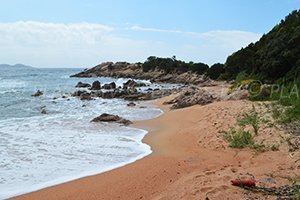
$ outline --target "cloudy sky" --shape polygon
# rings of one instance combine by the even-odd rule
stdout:
[[[252,42],[257,41],[263,33],[266,33],[292,10],[300,8],[300,0],[150,0],[42,0],[8,0],[2,0],[0,8],[0,63],[14,64],[21,63],[38,67],[89,67],[104,61],[117,61],[142,62],[150,55],[165,57],[170,57],[174,55],[179,59],[187,61],[204,62],[210,65],[217,62],[224,62],[228,55]]]

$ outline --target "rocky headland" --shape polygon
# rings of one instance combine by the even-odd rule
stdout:
[[[104,77],[127,78],[147,80],[150,80],[151,82],[162,83],[175,83],[203,85],[209,84],[212,82],[207,76],[200,74],[194,73],[190,71],[183,72],[174,70],[175,71],[168,72],[164,70],[157,68],[147,71],[143,70],[142,64],[136,63],[133,64],[125,62],[115,62],[117,63],[109,62],[105,62],[88,69],[87,69],[77,74],[70,76],[73,77]]]

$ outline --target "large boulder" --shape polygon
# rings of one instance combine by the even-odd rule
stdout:
[[[87,83],[78,82],[76,86],[74,87],[83,88],[91,87],[91,85]]]
[[[126,89],[132,87],[143,87],[147,85],[144,83],[138,83],[135,81],[131,79],[127,81],[127,82],[123,84],[123,88]]]
[[[43,95],[43,92],[39,90],[38,91],[31,95],[31,96],[36,97]]]
[[[174,109],[184,108],[187,107],[195,105],[205,105],[213,102],[215,99],[212,94],[210,94],[207,90],[201,89],[203,88],[190,87],[185,90],[178,96],[174,99],[168,102],[165,102],[165,104],[173,104],[171,108]]]
[[[101,88],[101,83],[98,81],[94,81],[92,84],[91,90],[100,90]]]
[[[107,90],[112,89],[116,89],[116,85],[115,82],[110,82],[112,83],[106,84],[103,85],[103,89],[109,89]]]
[[[126,125],[129,125],[133,123],[129,120],[122,118],[117,115],[107,114],[108,113],[104,113],[99,116],[93,119],[91,122],[111,122],[118,123]]]

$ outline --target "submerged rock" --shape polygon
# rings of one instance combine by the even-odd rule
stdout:
[[[133,102],[131,102],[126,105],[129,107],[133,107],[137,105]]]
[[[111,122],[118,123],[126,125],[129,125],[133,123],[129,120],[122,118],[117,115],[107,114],[108,113],[104,113],[99,116],[93,119],[91,122]]]
[[[43,95],[43,92],[39,90],[37,92],[31,95],[31,96],[36,97]]]

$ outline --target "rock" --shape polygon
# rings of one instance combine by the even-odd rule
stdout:
[[[101,83],[98,81],[94,81],[92,84],[91,90],[100,90],[101,88]]]
[[[45,108],[44,108],[42,109],[41,110],[42,115],[43,114],[47,114],[47,112]]]
[[[80,100],[93,100],[93,99],[90,93],[84,93],[80,95]]]
[[[130,94],[125,96],[124,99],[130,101],[146,100],[145,99],[146,94],[140,93],[136,94]]]
[[[43,106],[39,108],[39,111],[43,114],[47,114],[46,107],[47,106]]]
[[[131,87],[143,87],[147,85],[144,83],[138,83],[135,81],[131,79],[129,80],[125,83],[123,85],[124,90],[125,89]]]
[[[110,82],[112,83],[106,84],[103,85],[103,89],[109,89],[107,90],[112,89],[116,89],[116,85],[115,82]]]
[[[154,82],[178,83],[189,84],[203,84],[207,83],[211,81],[207,76],[191,72],[183,72],[174,70],[170,72],[167,72],[158,68],[145,72],[143,69],[142,64],[138,63],[131,64],[126,62],[119,62],[115,63],[109,62],[105,62],[89,69],[83,71],[70,77],[100,77],[102,76],[107,77],[126,78],[130,78],[146,80],[150,80]],[[144,85],[139,84],[129,83],[133,81],[131,80],[127,83],[127,87],[131,87],[130,84],[133,84],[132,87],[139,87]]]
[[[78,82],[76,86],[74,87],[83,88],[91,87],[91,85],[87,83]]]
[[[249,90],[243,89],[241,90],[236,90],[229,95],[226,99],[227,100],[239,100],[248,99],[250,95],[248,91]]]
[[[179,96],[172,100],[164,103],[167,104],[173,104],[172,109],[176,109],[183,108],[195,105],[205,105],[213,102],[215,99],[209,92],[201,88],[190,87],[183,91]]]
[[[133,123],[129,120],[127,120],[118,116],[119,115],[113,115],[105,113],[104,113],[99,116],[93,119],[91,122],[113,122],[122,124],[127,125],[129,125]]]
[[[79,90],[77,91],[76,91],[71,95],[74,97],[78,97],[82,94],[87,93],[87,91],[83,91]]]
[[[43,95],[43,92],[39,90],[37,92],[31,95],[31,96],[36,97]]]
[[[133,102],[131,102],[127,104],[128,105],[126,106],[133,107],[137,105]]]

